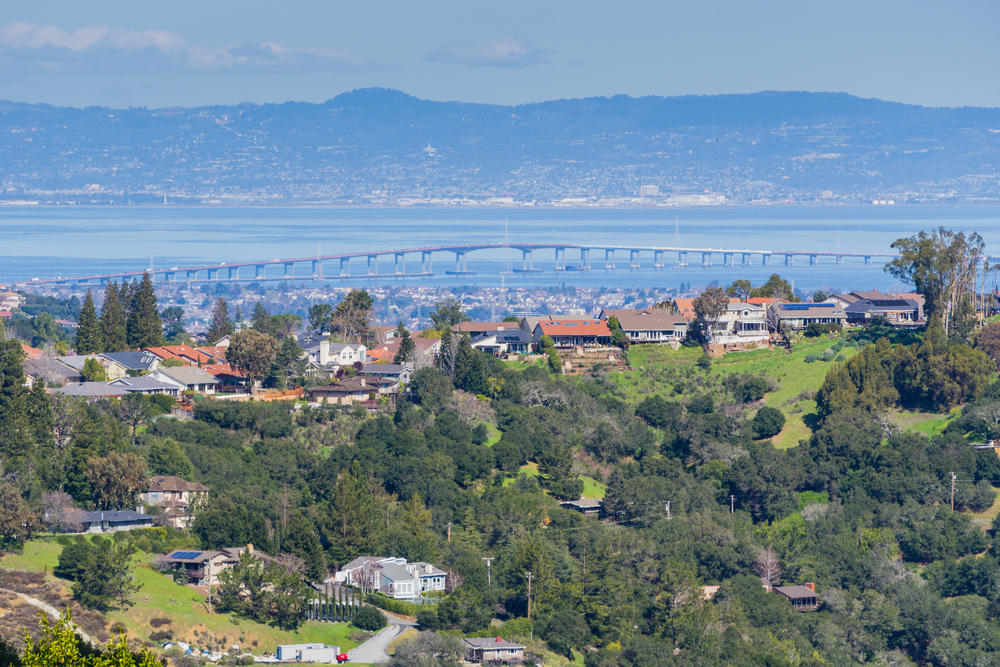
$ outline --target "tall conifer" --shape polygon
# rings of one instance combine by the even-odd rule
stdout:
[[[148,272],[143,274],[142,280],[130,290],[131,294],[130,305],[127,321],[127,341],[131,348],[137,350],[162,344],[162,321],[158,308],[151,276]]]
[[[104,352],[101,328],[91,290],[88,291],[78,318],[78,326],[74,343],[77,355],[86,355]]]
[[[24,386],[25,376],[22,363],[24,354],[19,342],[13,339],[5,342],[0,342],[0,459],[4,460],[7,468],[26,468],[31,451],[32,439],[30,429],[28,401],[28,389]]]
[[[270,315],[260,300],[258,301],[253,309],[251,317],[251,327],[260,333],[271,334]]]
[[[120,288],[113,280],[107,284],[100,319],[103,347],[103,352],[119,352],[128,350],[126,330],[125,308],[122,298],[123,292],[127,293],[127,284],[123,283]]]
[[[219,297],[213,309],[212,316],[207,333],[209,343],[214,343],[223,338],[233,333],[233,325],[229,314],[228,305],[224,298]]]

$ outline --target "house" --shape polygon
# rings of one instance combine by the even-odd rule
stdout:
[[[125,368],[127,372],[136,373],[144,373],[156,370],[160,362],[160,358],[152,353],[145,351],[137,351],[133,352],[125,352],[103,353],[100,356],[113,361]]]
[[[524,658],[524,652],[525,646],[504,640],[500,636],[487,638],[463,638],[462,643],[465,650],[465,660],[474,663],[497,662],[522,662]]]
[[[117,510],[113,511],[103,511],[87,512],[81,517],[80,522],[83,527],[83,532],[102,533],[110,533],[152,527],[153,517],[133,510]]]
[[[162,506],[164,510],[164,523],[178,529],[186,529],[191,521],[189,507],[208,498],[209,488],[197,482],[190,482],[175,476],[156,476],[150,479],[149,490],[140,495],[140,499],[146,504],[152,506]]]
[[[370,377],[360,375],[343,380],[336,380],[325,385],[308,390],[317,401],[347,405],[371,400],[376,396],[382,394],[390,395],[394,399],[399,387],[399,381],[384,378]]]
[[[207,394],[214,394],[218,381],[215,376],[199,368],[190,366],[183,366],[179,367],[159,368],[147,376],[166,383],[172,383],[180,387],[182,391],[192,391]]]
[[[184,345],[176,345],[174,346],[164,346],[145,348],[143,351],[153,354],[163,361],[170,359],[175,359],[186,365],[195,365],[211,363],[216,361],[214,357],[196,348]]]
[[[796,611],[812,611],[817,609],[819,605],[818,597],[815,591],[815,585],[812,583],[807,583],[803,586],[786,586],[773,588],[773,592],[784,596],[792,603],[793,607]]]
[[[554,347],[575,347],[579,346],[588,347],[608,345],[610,341],[611,333],[606,321],[584,320],[574,320],[570,321],[542,321],[537,324],[533,333],[533,343],[539,346],[542,336],[549,336],[553,341]]]
[[[166,382],[147,376],[142,376],[138,377],[123,377],[107,383],[110,389],[120,389],[126,393],[151,394],[161,394],[177,397],[180,393],[181,389],[176,383],[170,382]]]
[[[218,384],[217,390],[230,392],[245,391],[249,382],[241,373],[231,367],[231,365],[226,363],[216,363],[201,366],[201,369],[215,377]]]
[[[394,380],[398,383],[408,384],[413,371],[412,367],[408,364],[368,364],[358,373],[361,375],[377,378]]]
[[[379,580],[377,588],[383,594],[396,599],[411,599],[419,596],[420,590],[420,583],[418,578],[403,565],[392,562],[383,562],[378,565],[378,574]]]
[[[470,342],[472,347],[498,357],[510,354],[530,354],[533,338],[531,334],[518,328],[513,330],[506,330],[488,333],[474,337]]]
[[[811,324],[845,324],[847,319],[846,313],[839,302],[830,300],[825,302],[817,303],[810,302],[794,303],[781,302],[770,305],[770,321],[774,324],[779,324],[783,330],[788,329],[797,330],[806,328]]]
[[[581,513],[587,516],[599,516],[603,510],[604,501],[600,499],[588,499],[582,498],[578,500],[560,502],[560,506],[566,509],[570,509]]]
[[[690,298],[678,298],[673,299],[671,303],[671,309],[674,313],[682,316],[690,322],[694,321],[697,317],[694,305],[696,299]]]
[[[319,367],[336,367],[351,366],[357,363],[365,363],[367,359],[367,349],[365,345],[358,343],[343,344],[331,342],[324,337],[313,337],[301,338],[298,342],[309,362]]]
[[[201,586],[219,584],[219,575],[224,571],[238,564],[240,560],[239,555],[231,550],[215,551],[176,550],[167,555],[162,562],[162,567],[185,577],[190,585]]]
[[[37,359],[43,356],[44,353],[43,350],[26,345],[25,343],[21,343],[20,345],[24,353],[26,358],[31,359]]]
[[[406,564],[403,566],[412,574],[416,576],[419,582],[419,586],[418,590],[420,594],[431,591],[444,591],[446,587],[446,581],[447,573],[439,569],[428,563],[422,562]]]
[[[533,315],[523,317],[520,321],[520,328],[532,334],[539,323],[544,322],[573,321],[580,321],[581,315]]]
[[[712,332],[711,342],[728,346],[734,346],[751,345],[770,341],[770,335],[766,318],[766,307],[744,302],[734,298],[729,301],[726,312],[716,321],[711,324]]]
[[[884,317],[892,324],[896,326],[915,326],[923,322],[922,309],[916,300],[887,297],[882,299],[869,298],[859,299],[844,309],[849,324],[864,325],[874,318]]]
[[[106,382],[80,382],[78,383],[72,383],[52,390],[53,393],[58,393],[63,395],[90,399],[111,398],[119,398],[129,393],[125,388],[111,385],[113,384]]]
[[[416,337],[411,339],[415,345],[413,354],[414,366],[419,367],[433,364],[440,350],[441,338],[426,338]],[[400,338],[391,338],[367,351],[368,361],[384,361],[391,362],[399,350]]]
[[[43,356],[35,359],[30,358],[23,360],[23,369],[28,383],[33,384],[35,380],[40,378],[45,384],[56,384],[63,386],[72,383],[81,383],[84,379],[82,374],[77,370],[53,358]]]
[[[602,310],[599,319],[606,322],[610,316],[616,317],[622,330],[633,344],[650,342],[659,343],[684,340],[687,336],[689,322],[685,316],[677,314],[672,314],[663,309],[606,309]]]
[[[116,361],[97,354],[83,355],[60,356],[55,358],[59,361],[82,373],[87,360],[93,359],[102,366],[105,372],[105,379],[110,381],[127,376],[127,369],[122,365]]]

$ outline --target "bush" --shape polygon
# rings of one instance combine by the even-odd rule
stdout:
[[[149,625],[155,628],[158,628],[164,625],[168,625],[172,623],[172,621],[170,618],[162,617],[155,617],[150,620]]]
[[[775,408],[765,406],[758,411],[752,422],[752,426],[755,439],[764,439],[772,437],[779,434],[785,424],[785,418],[781,411]]]
[[[814,354],[810,354],[805,357],[804,362],[807,363],[812,363],[817,361],[821,359],[822,358],[818,355]]]
[[[155,642],[159,642],[173,639],[173,634],[171,630],[168,629],[164,630],[159,630],[155,631],[150,634],[150,640]]]
[[[381,594],[373,593],[366,596],[366,602],[369,604],[393,613],[410,616],[416,616],[423,606],[387,597]]]
[[[376,631],[381,629],[387,625],[388,621],[382,611],[375,607],[370,605],[365,605],[360,608],[354,616],[351,623],[362,630],[372,631]]]
[[[430,606],[425,606],[425,608],[419,610],[416,615],[417,621],[420,627],[425,630],[435,630],[439,629],[440,625],[436,609]]]

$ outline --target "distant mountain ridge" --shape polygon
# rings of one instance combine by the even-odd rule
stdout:
[[[68,108],[0,101],[0,168],[5,198],[51,201],[204,201],[360,204],[427,203],[456,200],[549,203],[565,200],[631,204],[644,184],[660,188],[651,203],[708,191],[738,203],[788,199],[856,202],[872,199],[923,200],[988,200],[1000,198],[1000,108],[927,108],[833,93],[777,92],[715,96],[583,98],[508,106],[422,100],[395,90],[368,88],[345,93],[319,104],[297,102],[155,109]]]

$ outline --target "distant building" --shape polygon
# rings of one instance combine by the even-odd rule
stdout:
[[[501,662],[522,662],[524,658],[524,652],[525,646],[504,640],[500,636],[487,638],[466,638],[461,640],[465,649],[465,657],[466,661],[474,663]]]
[[[152,527],[153,517],[133,510],[118,510],[114,511],[104,511],[86,512],[81,518],[80,522],[83,527],[83,532],[100,533],[110,533]]]
[[[645,185],[641,186],[640,185],[639,194],[640,197],[650,197],[659,196],[659,189],[657,185]]]

